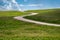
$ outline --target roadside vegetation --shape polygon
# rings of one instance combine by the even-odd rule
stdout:
[[[39,14],[32,16],[28,16],[24,17],[26,18],[38,21],[45,22],[49,23],[60,24],[60,9],[49,9],[45,10],[34,10],[30,11],[32,10],[26,12],[35,12]]]
[[[39,25],[31,23],[25,22],[18,20],[12,18],[16,16],[26,15],[28,13],[24,13],[17,11],[0,11],[0,40],[60,40],[60,27],[49,26],[43,25]]]

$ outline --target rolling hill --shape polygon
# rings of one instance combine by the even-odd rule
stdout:
[[[60,27],[49,26],[43,25],[39,25],[31,23],[25,22],[18,20],[12,18],[16,16],[26,15],[28,13],[24,13],[17,11],[0,11],[0,40],[60,40]]]
[[[39,14],[32,16],[27,16],[23,18],[26,18],[38,21],[45,22],[49,23],[60,24],[60,9],[49,9],[45,10],[31,10],[26,12],[34,12]]]

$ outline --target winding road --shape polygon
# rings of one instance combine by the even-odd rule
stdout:
[[[43,25],[54,26],[60,27],[60,24],[56,24],[48,23],[37,21],[32,20],[24,18],[26,16],[30,16],[38,14],[39,13],[32,13],[30,14],[21,16],[17,16],[13,18],[15,19],[27,22],[38,24]]]

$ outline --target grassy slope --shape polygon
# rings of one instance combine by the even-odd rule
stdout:
[[[0,11],[0,17],[3,16],[18,16],[23,15],[28,13],[24,13],[17,11]]]
[[[60,40],[60,27],[55,27],[49,26],[39,25],[31,23],[24,22],[17,20],[13,19],[14,16],[21,15],[25,14],[26,13],[17,12],[13,11],[15,12],[11,11],[9,12],[0,12],[1,16],[0,14],[0,40],[37,40],[35,39],[40,40]]]
[[[52,23],[60,24],[60,9],[50,9],[46,10],[35,10],[31,12],[36,12],[40,14],[32,16],[30,16],[25,18],[33,19],[33,20],[45,22]],[[32,11],[27,11],[30,12]]]

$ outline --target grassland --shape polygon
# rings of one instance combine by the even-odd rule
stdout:
[[[29,12],[33,12],[40,13],[38,15],[30,16],[24,17],[26,18],[38,21],[46,22],[49,23],[60,24],[60,9],[48,9],[46,10],[37,10],[27,11]]]
[[[13,19],[14,16],[19,16],[27,14],[28,13],[24,13],[16,11],[5,11],[7,12],[3,11],[0,11],[0,40],[60,40],[60,27],[49,26],[43,25],[39,25],[31,23],[25,22],[18,20]]]

